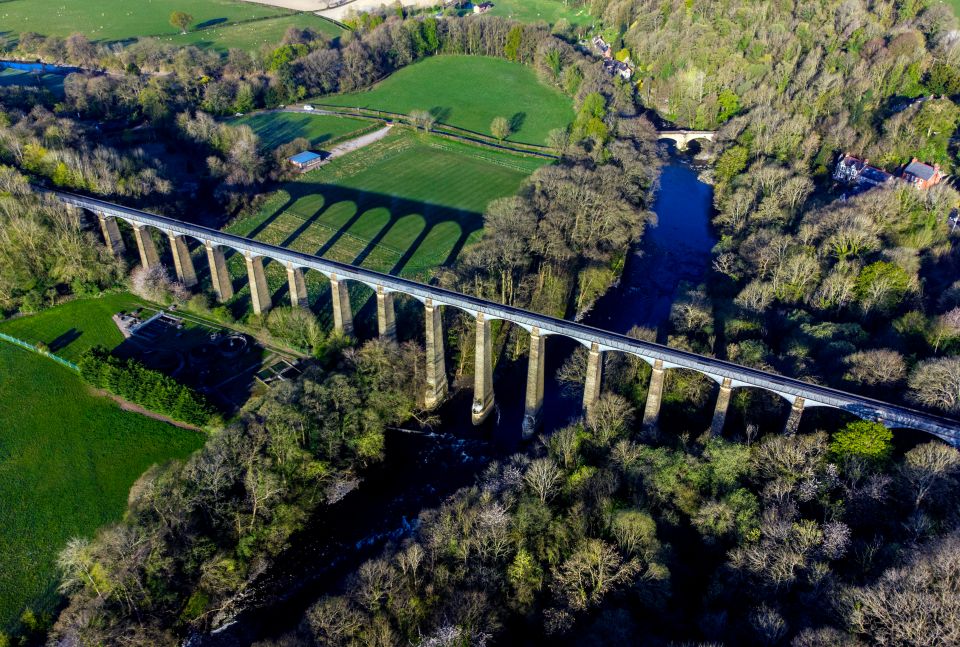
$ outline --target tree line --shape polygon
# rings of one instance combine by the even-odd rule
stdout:
[[[206,426],[215,412],[202,394],[170,377],[146,367],[138,361],[130,358],[123,359],[113,355],[106,348],[98,346],[89,349],[82,354],[77,363],[82,377],[93,386],[103,389],[133,403],[141,405],[150,410],[193,425]]]

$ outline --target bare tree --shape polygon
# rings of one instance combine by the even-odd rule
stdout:
[[[906,364],[902,355],[895,351],[887,349],[874,349],[854,353],[847,356],[844,360],[849,369],[844,377],[859,384],[869,385],[886,384],[891,384],[901,381],[906,375]]]
[[[587,539],[580,546],[554,573],[554,590],[556,595],[567,603],[572,609],[583,609],[598,604],[606,593],[618,585],[629,582],[642,566],[637,560],[625,561],[612,546],[598,539]]]
[[[625,510],[617,513],[613,521],[613,534],[619,547],[627,554],[637,554],[649,561],[660,547],[656,537],[656,523],[648,513],[637,510]]]
[[[956,307],[936,318],[932,327],[931,335],[935,352],[939,351],[940,345],[946,341],[957,338],[960,334],[960,307]]]
[[[765,645],[775,645],[780,643],[787,634],[788,630],[787,624],[781,613],[776,609],[769,606],[765,603],[763,603],[751,612],[749,620],[761,643]]]
[[[770,283],[758,280],[754,280],[744,287],[734,300],[737,305],[749,311],[761,314],[769,307],[775,297],[773,287]]]
[[[599,444],[606,447],[615,438],[631,426],[634,415],[634,410],[631,404],[623,397],[612,393],[604,393],[592,409],[588,422],[590,428],[593,432]]]
[[[723,274],[735,281],[739,280],[741,271],[740,266],[741,265],[738,255],[732,252],[725,252],[718,255],[713,262],[713,269],[719,273]]]
[[[93,590],[98,597],[103,597],[107,583],[103,578],[102,570],[98,571],[96,561],[92,554],[89,540],[81,537],[76,537],[69,540],[66,546],[60,553],[57,559],[57,563],[62,575],[62,579],[59,590],[66,593],[88,586]]]
[[[155,265],[148,267],[139,265],[130,274],[130,289],[134,294],[151,301],[163,303],[171,299],[177,302],[182,302],[189,298],[189,293],[182,284],[171,280],[167,271],[162,265]]]
[[[554,496],[562,476],[561,472],[554,462],[548,458],[541,458],[531,462],[524,476],[525,481],[538,496],[543,504]]]
[[[956,486],[960,475],[960,451],[935,440],[918,446],[907,452],[899,471],[914,499],[914,505],[917,509],[929,498],[941,490],[949,490],[951,486]]]
[[[511,134],[511,127],[509,121],[503,117],[497,117],[492,120],[490,128],[493,135],[495,137],[501,142]]]
[[[908,564],[888,569],[876,582],[864,587],[848,589],[843,597],[847,620],[852,630],[867,637],[872,644],[885,645],[960,645],[960,589],[957,584],[960,580],[960,533],[956,532],[923,549]]]
[[[909,379],[909,385],[911,390],[910,397],[923,405],[940,409],[952,413],[960,412],[960,357],[943,358],[931,359],[920,363],[914,370]]]
[[[415,110],[410,113],[410,117],[416,127],[426,132],[430,132],[435,122],[435,118],[431,112],[424,110]]]
[[[552,453],[562,461],[564,468],[569,469],[575,466],[578,456],[580,442],[577,425],[570,425],[553,433],[549,439],[549,446]]]
[[[306,615],[306,623],[315,639],[321,644],[330,645],[334,647],[353,644],[354,637],[364,624],[364,618],[360,611],[354,608],[345,598],[339,597],[332,598],[328,597],[320,600],[309,609]]]
[[[565,153],[569,145],[570,137],[566,129],[558,128],[549,131],[546,141],[547,146],[555,150],[560,153]]]

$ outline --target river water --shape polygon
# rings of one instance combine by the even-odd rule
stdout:
[[[713,188],[699,179],[697,170],[687,158],[673,155],[662,169],[659,188],[653,208],[659,223],[647,229],[642,244],[631,251],[619,284],[600,299],[583,321],[589,325],[624,334],[634,326],[658,327],[668,320],[675,291],[681,282],[699,282],[703,277],[710,264],[710,252],[715,242],[710,228]]]
[[[517,362],[517,370],[498,371],[496,386],[498,406],[488,423],[478,429],[469,425],[471,393],[462,393],[444,406],[440,416],[447,422],[434,433],[396,430],[387,435],[386,462],[369,475],[358,489],[325,510],[291,541],[291,548],[259,582],[236,620],[213,634],[191,637],[189,647],[214,647],[244,645],[296,629],[308,605],[326,593],[336,591],[344,576],[381,551],[388,541],[399,541],[414,530],[420,510],[436,506],[460,487],[470,484],[490,461],[510,455],[520,447],[526,359]],[[598,301],[583,320],[586,324],[624,334],[634,326],[660,327],[667,321],[675,292],[680,282],[699,282],[709,266],[713,240],[709,223],[712,210],[712,187],[701,181],[689,158],[672,153],[663,169],[653,210],[659,221],[646,232],[642,242],[629,252],[620,282]],[[576,342],[548,337],[547,379],[542,430],[554,431],[580,414],[579,394],[565,393],[553,376]]]

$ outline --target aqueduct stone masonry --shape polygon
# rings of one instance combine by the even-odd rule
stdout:
[[[161,262],[148,228],[158,229],[168,237],[177,278],[190,287],[198,281],[186,239],[193,238],[205,247],[214,292],[222,302],[234,296],[223,251],[231,248],[245,259],[254,312],[265,312],[273,305],[263,266],[264,258],[280,263],[287,269],[291,302],[299,307],[307,303],[304,270],[318,271],[330,279],[335,327],[346,334],[352,332],[353,321],[346,281],[357,281],[371,287],[376,297],[380,336],[396,339],[393,294],[406,294],[424,303],[426,327],[426,405],[433,408],[448,393],[440,307],[458,308],[476,319],[476,361],[472,418],[475,425],[483,422],[494,408],[491,321],[502,320],[521,327],[531,334],[523,434],[531,435],[538,424],[543,406],[546,336],[557,335],[574,339],[588,349],[588,365],[582,406],[588,414],[600,397],[604,353],[617,352],[635,355],[651,365],[652,374],[642,421],[647,427],[657,424],[665,373],[669,369],[689,369],[710,377],[720,385],[711,428],[715,434],[722,430],[733,388],[759,388],[778,394],[793,405],[784,427],[787,434],[796,431],[804,409],[815,406],[836,408],[890,427],[922,430],[960,448],[960,422],[873,399],[593,328],[583,324],[562,320],[440,288],[330,260],[92,198],[61,192],[50,192],[64,203],[97,214],[107,247],[117,254],[125,251],[117,220],[131,224],[142,264],[148,267]]]

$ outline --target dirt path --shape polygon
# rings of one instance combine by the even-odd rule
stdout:
[[[384,5],[388,6],[392,4],[389,0],[353,0],[342,5],[330,9],[326,8],[336,0],[245,0],[250,2],[300,11],[316,12],[320,16],[336,20],[341,20],[351,11],[357,12],[374,9]],[[438,5],[438,0],[402,0],[402,5],[409,6],[428,7]]]
[[[393,125],[389,124],[378,130],[347,141],[332,148],[329,155],[323,162],[326,163],[341,156],[357,150],[374,143],[382,139],[388,135]]]
[[[118,404],[122,410],[137,413],[146,417],[167,423],[177,427],[202,433],[205,433],[202,428],[184,422],[178,421],[158,413],[151,411],[104,390],[96,389],[91,387],[91,391],[96,395],[109,398]]]
[[[318,11],[317,14],[324,17],[339,21],[346,17],[351,11],[358,12],[374,9],[384,5],[389,6],[391,3],[380,0],[353,0],[352,2],[330,9]],[[401,0],[404,6],[430,7],[438,4],[437,0]],[[307,0],[280,0],[297,2]]]

